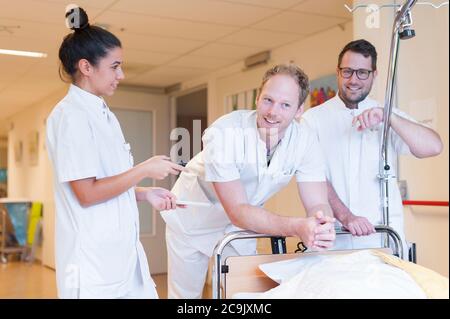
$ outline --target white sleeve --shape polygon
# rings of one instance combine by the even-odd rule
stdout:
[[[318,141],[317,135],[315,133],[305,122],[301,122],[301,134],[307,138],[302,138],[300,139],[302,143],[306,143],[305,148],[301,147],[304,153],[302,154],[298,154],[295,156],[301,156],[301,160],[295,174],[297,182],[321,182],[326,181],[326,167],[324,159],[322,150]]]
[[[237,166],[236,159],[235,148],[236,130],[232,128],[220,128],[212,126],[206,130],[202,138],[204,148],[203,151],[203,156],[205,171],[205,181],[210,182],[226,182],[236,180],[240,178],[240,174]]]
[[[93,133],[86,115],[79,113],[72,112],[69,114],[63,114],[57,127],[55,149],[55,161],[54,165],[59,183],[98,176],[99,171],[99,160],[97,151],[97,147]]]
[[[397,133],[391,128],[390,131],[391,142],[396,152],[397,153],[401,155],[411,155],[411,151],[410,151],[409,147]],[[393,108],[391,112],[403,118],[415,123],[419,123],[417,121],[408,115],[404,112],[401,111],[397,108]]]

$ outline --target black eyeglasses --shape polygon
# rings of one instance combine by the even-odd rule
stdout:
[[[369,79],[370,73],[374,72],[371,70],[363,69],[359,69],[355,70],[351,68],[339,68],[340,74],[343,78],[348,79],[352,77],[355,72],[358,79],[363,80]]]

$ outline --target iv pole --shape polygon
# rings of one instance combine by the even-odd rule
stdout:
[[[388,161],[388,139],[390,127],[390,119],[392,111],[393,98],[398,56],[399,40],[409,39],[415,36],[415,31],[411,28],[412,24],[411,9],[415,5],[417,0],[406,0],[397,12],[394,21],[389,62],[388,76],[385,99],[385,105],[383,117],[383,129],[382,142],[380,150],[380,156],[379,175],[377,176],[380,180],[381,196],[383,212],[383,217],[382,221],[385,226],[389,226],[389,180],[396,177],[389,173],[391,168]]]

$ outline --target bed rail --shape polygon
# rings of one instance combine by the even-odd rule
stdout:
[[[259,234],[251,231],[235,231],[227,234],[219,241],[215,247],[213,255],[214,257],[214,262],[212,274],[212,289],[213,299],[222,299],[221,280],[222,273],[226,273],[226,265],[223,264],[222,255],[225,247],[233,241],[246,239],[269,238],[279,238],[281,237],[263,234]],[[394,244],[393,250],[393,254],[403,259],[403,243],[398,233],[390,227],[381,225],[375,227],[376,233],[386,233],[390,238]],[[342,228],[336,228],[336,236],[352,234],[350,232]]]

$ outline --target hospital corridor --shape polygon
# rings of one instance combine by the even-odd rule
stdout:
[[[171,299],[175,302],[196,299],[272,300],[277,299],[449,299],[449,1],[383,0],[0,0],[0,299]]]

